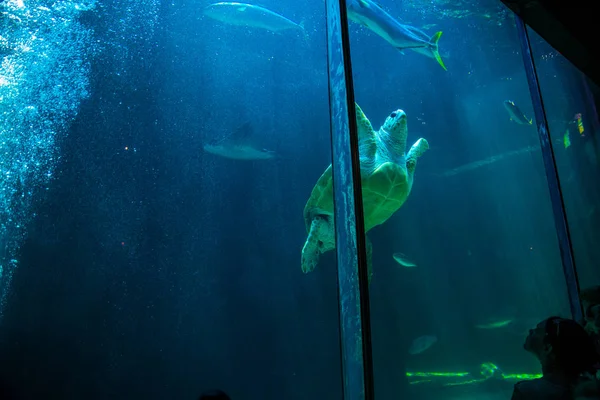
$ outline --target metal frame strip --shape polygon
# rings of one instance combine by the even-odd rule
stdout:
[[[525,23],[520,16],[514,14],[526,74],[534,110],[540,144],[550,195],[564,274],[566,282],[572,316],[576,321],[582,321],[583,316],[579,292],[579,286],[573,254],[572,244],[568,225],[563,196],[557,169],[554,150],[548,129],[548,123],[538,80],[535,64],[533,59],[530,40]]]
[[[332,150],[332,162],[338,281],[338,293],[340,324],[340,338],[343,379],[343,395],[345,400],[373,400],[373,376],[367,263],[363,214],[357,127],[356,122],[347,14],[345,0],[326,0],[328,52],[328,68]]]

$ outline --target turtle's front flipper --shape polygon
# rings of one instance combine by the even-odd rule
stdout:
[[[420,138],[416,143],[412,145],[407,155],[406,159],[406,163],[407,169],[409,173],[413,173],[416,167],[417,162],[417,158],[421,156],[425,151],[429,149],[429,145],[426,139]]]
[[[301,264],[303,273],[308,273],[314,270],[318,263],[320,255],[319,242],[319,233],[323,226],[325,220],[316,216],[312,221],[310,230],[305,244],[302,250],[302,259]]]
[[[375,156],[377,148],[377,144],[374,131],[370,122],[358,104],[355,103],[356,118],[359,144],[359,154],[361,161],[366,160],[373,160]]]

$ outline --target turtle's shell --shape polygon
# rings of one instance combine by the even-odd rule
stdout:
[[[363,207],[365,226],[365,230],[368,231],[373,227],[383,223],[393,215],[405,202],[410,192],[412,182],[406,168],[405,161],[400,164],[392,162],[385,162],[376,168],[369,176],[365,176],[361,178],[362,185]]]
[[[362,171],[361,176],[365,230],[368,231],[375,226],[381,224],[390,218],[392,214],[400,208],[406,200],[410,192],[412,180],[409,176],[405,163],[385,162],[375,168],[373,172]],[[332,169],[330,165],[316,183],[304,210],[304,215],[307,232],[309,232],[313,218],[318,215],[333,215]]]
[[[403,111],[398,110],[390,115],[379,131],[375,132],[371,124],[357,103],[356,106],[356,119],[358,131],[364,219],[366,231],[386,221],[393,213],[399,209],[406,200],[410,192],[412,184],[412,174],[408,172],[404,155],[407,135],[405,115]],[[333,216],[333,206],[332,169],[330,165],[318,180],[305,207],[304,214],[307,232],[310,232],[311,224],[315,216],[320,215]]]

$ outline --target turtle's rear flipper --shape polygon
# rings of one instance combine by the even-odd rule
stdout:
[[[315,217],[311,224],[311,228],[309,233],[305,244],[302,250],[302,259],[301,264],[303,273],[308,273],[314,270],[318,263],[320,255],[318,233],[322,227],[325,222],[322,218]]]
[[[311,223],[311,228],[304,246],[302,252],[301,264],[303,273],[308,273],[314,270],[318,263],[321,252],[318,236],[320,232],[324,227],[327,221],[316,216]],[[365,236],[366,250],[367,261],[368,281],[370,284],[373,273],[372,264],[372,244],[368,236]]]

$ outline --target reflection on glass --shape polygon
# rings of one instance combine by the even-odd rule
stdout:
[[[14,387],[16,398],[61,398],[197,399],[201,391],[220,388],[234,399],[340,399],[341,387],[338,305],[333,252],[322,258],[323,268],[312,274],[302,274],[300,252],[306,236],[302,210],[319,176],[331,161],[331,149],[324,10],[321,4],[269,1],[258,4],[147,0],[83,1],[0,0],[0,148],[0,241],[0,292],[8,294],[0,329],[0,398],[5,398],[4,383]],[[8,292],[8,278],[14,269],[14,288]]]
[[[23,399],[49,394],[60,399],[105,398],[194,398],[205,389],[222,388],[234,399],[338,399],[342,397],[335,254],[331,249],[332,225],[314,217],[333,206],[327,193],[331,152],[324,9],[321,3],[265,0],[259,4],[142,0],[114,1],[74,1],[8,0],[0,2],[0,76],[1,140],[0,232],[1,350],[0,391],[6,380]],[[548,315],[568,315],[568,306],[533,114],[512,18],[496,1],[461,6],[449,1],[348,0],[369,254],[376,397],[385,398],[509,397],[513,382],[539,375],[538,363],[522,349],[526,331]],[[582,288],[600,283],[592,261],[597,258],[597,154],[592,85],[584,86],[559,56],[539,45],[536,55],[551,131],[561,151],[557,154]],[[589,321],[600,321],[600,300],[592,290],[583,299]],[[302,247],[307,243],[313,254],[302,262]],[[314,221],[318,262],[310,238]]]
[[[476,9],[460,10],[445,3],[376,2],[369,0],[348,1],[355,94],[359,126],[376,140],[362,142],[361,155],[366,234],[372,245],[372,280],[370,285],[376,397],[414,396],[420,398],[496,397],[509,398],[516,381],[538,377],[541,371],[536,359],[522,348],[529,329],[551,315],[569,316],[569,308],[546,180],[530,97],[514,22],[509,12],[495,2],[481,2]],[[392,122],[401,115],[400,131]]]
[[[554,145],[557,165],[571,236],[575,261],[581,289],[585,290],[600,283],[600,271],[597,264],[600,254],[600,249],[597,245],[597,241],[600,237],[600,210],[597,209],[600,202],[600,167],[598,163],[599,144],[597,135],[600,127],[596,105],[600,88],[586,78],[581,72],[536,34],[533,30],[529,29],[533,54],[548,121],[550,134]]]
[[[216,3],[203,8],[204,22],[211,27],[204,30],[201,75],[206,77],[200,108],[203,118],[196,121],[205,151],[201,158],[203,211],[203,225],[212,229],[206,238],[217,245],[199,245],[207,259],[206,266],[219,264],[202,273],[214,276],[223,290],[208,299],[207,312],[215,312],[215,307],[234,318],[221,320],[211,330],[218,340],[234,349],[231,376],[241,381],[232,383],[238,390],[238,397],[244,393],[257,398],[335,398],[341,396],[341,380],[336,279],[333,251],[322,260],[323,268],[309,275],[306,261],[301,261],[300,251],[311,227],[303,210],[313,191],[322,188],[319,177],[331,161],[331,152],[324,7],[309,8],[289,2],[265,4]],[[314,206],[323,208],[333,200],[330,192],[329,198]],[[303,21],[311,17],[311,31],[305,30]]]

